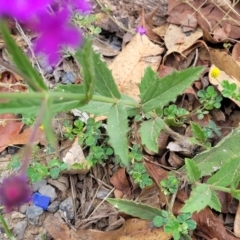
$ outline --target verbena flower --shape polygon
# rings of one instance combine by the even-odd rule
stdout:
[[[145,28],[142,26],[138,26],[136,30],[136,32],[140,34],[141,36],[146,34],[146,28]]]
[[[37,53],[43,53],[47,55],[50,64],[56,63],[60,56],[60,50],[62,46],[68,46],[75,47],[79,47],[82,39],[80,31],[76,28],[71,25],[69,21],[70,21],[70,15],[67,9],[62,9],[62,10],[51,15],[47,12],[44,12],[38,15],[38,20],[30,26],[40,35],[36,40],[34,48]]]
[[[0,187],[0,198],[1,204],[5,206],[5,210],[8,212],[12,211],[15,207],[18,207],[25,203],[30,201],[31,199],[31,189],[29,185],[28,184],[26,175],[17,174],[13,174],[4,179]]]
[[[0,17],[6,16],[11,17],[23,22],[29,19],[33,16],[44,10],[45,11],[47,6],[53,3],[54,0],[10,0],[12,1],[6,0],[0,0]]]
[[[216,67],[213,67],[213,68],[210,73],[210,74],[212,78],[216,78],[219,77],[220,73],[220,69]]]
[[[29,28],[39,34],[39,38],[35,42],[35,49],[37,53],[43,53],[47,55],[49,64],[53,64],[56,63],[60,56],[60,51],[63,46],[76,47],[80,46],[82,38],[81,33],[78,29],[70,24],[71,18],[71,12],[69,6],[75,9],[79,10],[83,13],[90,10],[90,4],[85,0],[14,0],[0,0],[0,18],[6,16],[11,17],[22,23],[26,24]],[[52,8],[50,15],[48,6],[52,6],[56,3],[60,4],[60,7],[56,9]]]

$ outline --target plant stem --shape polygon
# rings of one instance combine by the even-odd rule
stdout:
[[[2,214],[0,214],[0,222],[1,222],[5,232],[9,239],[10,240],[16,240],[16,239],[11,232]]]
[[[40,100],[47,97],[54,99],[75,100],[83,101],[87,99],[86,98],[85,94],[80,94],[60,92],[36,92],[32,93],[26,93],[28,94],[22,93],[1,93],[0,98],[0,99],[11,100],[31,100],[40,99]],[[137,102],[129,100],[125,100],[113,98],[111,98],[99,95],[94,95],[91,100],[92,101],[102,102],[116,104],[120,102],[125,105],[132,106],[137,108],[141,107],[140,106]]]

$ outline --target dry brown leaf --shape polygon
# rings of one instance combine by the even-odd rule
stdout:
[[[28,128],[23,131],[23,132],[16,136],[9,139],[9,144],[14,145],[21,144],[19,145],[24,145],[28,143],[32,132],[33,130],[32,128]],[[34,144],[38,144],[40,143],[45,146],[46,146],[48,142],[47,141],[45,137],[45,134],[43,130],[39,128],[38,128],[36,132],[35,138],[34,140]]]
[[[240,44],[238,41],[234,46],[232,52],[232,58],[236,61],[240,61]]]
[[[181,54],[187,49],[191,47],[197,40],[203,36],[203,32],[202,31],[199,27],[193,32],[189,35],[186,35],[186,34],[182,32],[182,30],[179,26],[172,24],[170,24],[167,31],[164,39],[166,46],[168,50],[164,58],[164,60],[166,56],[173,52],[177,52]],[[179,39],[181,39],[182,43],[178,43]]]
[[[113,175],[110,179],[111,184],[117,189],[123,192],[123,193],[129,197],[131,197],[131,187],[129,182],[127,178],[125,168],[119,168]]]
[[[0,152],[1,152],[10,145],[15,143],[11,142],[18,136],[24,124],[15,117],[15,115],[11,114],[0,114]],[[9,119],[11,120],[8,120]]]
[[[227,11],[231,9],[233,9],[232,6],[232,4],[230,0],[210,0],[210,2],[212,2],[217,6],[219,7],[217,8],[220,8],[225,11]]]
[[[197,224],[197,230],[205,235],[206,235],[206,239],[211,238],[209,239],[216,238],[219,240],[235,240],[239,239],[235,237],[228,234],[224,226],[222,221],[216,217],[210,209],[210,208],[206,207],[206,208],[197,213],[198,212],[193,212],[192,218]],[[188,198],[188,197],[184,191],[180,190],[179,192],[178,190],[177,197],[178,201],[175,201],[173,208],[173,212],[175,216],[176,215],[180,214],[181,209],[184,205],[183,202],[185,202]]]
[[[229,33],[229,37],[234,39],[238,39],[240,36],[240,28],[239,24],[235,24],[240,20],[239,14],[236,14],[232,11],[227,14],[220,8],[217,5],[213,4],[209,4],[204,7],[201,8],[201,14],[197,15],[198,19],[198,23],[205,32],[206,33],[212,33],[216,27],[221,27],[225,29],[228,24],[230,24],[231,28]],[[210,40],[212,39],[207,39]]]
[[[157,7],[157,9],[153,11],[154,12],[148,14],[148,16],[145,16],[145,13],[143,8],[142,10],[141,19],[139,25],[140,26],[144,27],[146,30],[146,34],[148,38],[154,41],[159,42],[161,41],[161,39],[159,35],[155,33],[152,29],[152,25],[153,19],[152,19],[156,13],[158,9]]]
[[[153,31],[157,34],[162,38],[164,37],[168,28],[169,24],[170,23],[166,23],[158,27],[153,29]]]
[[[139,84],[144,74],[145,69],[149,66],[155,71],[156,71],[159,65],[161,58],[160,54],[162,53],[164,49],[153,43],[144,35],[141,38],[140,34],[136,34],[131,41],[115,59],[114,59],[113,63],[109,66],[112,71],[113,76],[119,88],[122,93],[132,97],[137,100],[139,100],[139,90],[137,85]]]
[[[231,76],[238,80],[240,83],[240,68],[236,61],[226,52],[215,49],[210,49],[210,53],[212,64],[216,65],[219,69],[223,71],[229,76]]]
[[[167,66],[161,64],[159,67],[158,72],[158,76],[160,77],[164,77],[172,73],[174,69],[173,67]]]
[[[192,7],[185,3],[179,3],[179,1],[172,0],[174,1],[170,1],[169,5],[171,5],[168,14],[167,22],[174,24],[188,27],[190,30],[194,30],[197,26],[197,22],[196,13],[192,8]]]
[[[220,70],[220,73],[218,77],[217,78],[213,78],[210,73],[211,73],[212,69],[217,66],[213,65],[212,65],[209,71],[209,80],[211,84],[217,87],[219,91],[221,91],[223,90],[223,86],[222,88],[221,83],[225,80],[227,80],[231,85],[231,83],[235,83],[237,85],[237,89],[240,89],[240,82],[232,76],[231,77],[224,72],[225,71]],[[240,107],[240,101],[238,101],[234,99],[230,98],[233,101]]]
[[[69,150],[68,150],[63,158],[63,162],[67,163],[71,166],[75,164],[84,165],[82,166],[85,166],[80,169],[72,169],[64,171],[65,172],[71,174],[85,174],[89,171],[90,167],[90,166],[85,157],[83,152],[82,148],[78,142],[78,138],[76,138],[73,143]]]
[[[51,216],[48,216],[44,222],[44,226],[50,235],[56,240],[101,240],[105,239],[110,240],[147,240],[145,239],[152,240],[168,240],[172,237],[170,235],[165,233],[161,228],[154,228],[150,226],[148,221],[139,219],[131,219],[126,222],[123,227],[117,230],[113,231],[104,232],[90,229],[88,230],[80,230],[76,231],[68,228],[68,226],[59,218]]]
[[[217,40],[219,42],[221,42],[228,38],[231,30],[231,25],[229,24],[227,24],[223,27],[216,27],[213,31],[213,38]]]

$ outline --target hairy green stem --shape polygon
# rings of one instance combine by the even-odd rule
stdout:
[[[16,240],[16,239],[13,235],[8,226],[2,214],[0,214],[0,222],[1,222],[3,227],[6,234],[9,239],[10,240]]]
[[[35,140],[38,133],[38,129],[41,123],[41,121],[44,115],[44,111],[45,111],[47,106],[46,105],[46,104],[47,101],[45,99],[42,103],[40,111],[33,127],[27,144],[25,147],[24,160],[23,158],[22,164],[20,169],[20,173],[22,174],[26,174],[27,169],[31,158],[32,149],[34,145]]]
[[[75,100],[83,101],[87,99],[86,98],[85,94],[77,94],[61,92],[37,92],[31,93],[33,92],[29,93],[1,93],[0,95],[0,99],[9,100],[28,100],[43,99],[47,97],[53,98],[54,99]],[[116,104],[117,104],[120,100],[122,104],[135,107],[138,108],[141,106],[139,104],[133,101],[129,100],[125,100],[113,98],[106,97],[99,95],[94,95],[91,100],[92,101],[102,102]]]

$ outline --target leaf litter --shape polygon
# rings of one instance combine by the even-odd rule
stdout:
[[[101,47],[100,51],[105,58],[117,55],[109,66],[112,71],[114,78],[121,92],[139,101],[138,85],[143,75],[145,69],[148,65],[161,76],[166,76],[175,69],[181,70],[191,66],[205,65],[207,76],[202,75],[200,80],[196,83],[181,96],[177,97],[175,104],[190,110],[195,109],[199,101],[197,92],[211,84],[221,92],[221,82],[227,79],[231,83],[235,83],[239,89],[239,44],[234,41],[240,37],[239,10],[239,4],[234,8],[230,2],[204,1],[186,2],[182,3],[174,0],[169,0],[167,24],[162,32],[153,20],[155,13],[159,14],[159,9],[154,8],[151,14],[147,15],[143,6],[143,10],[138,13],[140,18],[139,24],[147,28],[147,36],[135,35],[120,53],[108,47]],[[116,197],[136,200],[154,207],[162,207],[166,206],[166,200],[158,185],[159,181],[165,178],[169,170],[184,172],[184,168],[177,170],[182,166],[185,155],[193,156],[204,174],[210,175],[220,167],[229,157],[238,158],[238,146],[234,143],[239,142],[238,132],[231,138],[232,142],[228,142],[229,136],[225,138],[215,137],[215,147],[207,152],[197,155],[195,150],[180,144],[190,135],[185,127],[175,129],[178,134],[185,137],[177,139],[170,134],[163,145],[157,137],[157,152],[150,152],[156,148],[146,149],[145,158],[145,164],[148,172],[155,182],[151,187],[141,190],[133,181],[124,168],[115,169],[110,161],[102,167],[98,166],[78,175],[72,175],[71,185],[72,190],[63,187],[55,182],[50,183],[62,192],[66,191],[63,197],[70,195],[75,199],[75,220],[67,225],[78,230],[70,229],[60,217],[49,215],[44,222],[44,226],[54,239],[79,239],[79,236],[86,236],[84,239],[169,239],[172,237],[164,233],[161,228],[153,228],[150,223],[139,219],[135,219],[118,212],[105,201],[105,197],[109,194]],[[235,204],[229,211],[232,199],[228,193],[220,198],[222,204],[222,213],[218,213],[207,207],[198,213],[193,213],[193,219],[199,224],[193,234],[196,239],[238,239],[228,232],[234,231],[235,236],[239,237],[239,205]],[[1,119],[4,123],[0,126],[1,140],[0,148],[1,152],[10,145],[26,144],[29,136],[28,129],[23,130],[23,124],[15,115],[1,115]],[[231,98],[224,101],[224,108],[218,118],[211,110],[200,123],[203,127],[212,119],[219,126],[230,128],[237,127],[239,123],[239,102]],[[173,207],[174,213],[178,214],[184,203],[190,196],[179,190]],[[11,75],[9,84],[14,86],[13,90],[26,91],[26,89],[19,84],[10,80],[15,78],[12,72],[7,72]],[[210,73],[216,65],[220,70],[219,78],[213,78]],[[232,49],[223,46],[227,40],[231,43]],[[2,71],[2,79],[6,79],[6,72]],[[223,149],[230,149],[232,153],[225,153]],[[228,222],[228,217],[231,213],[234,217]],[[39,141],[44,138],[39,132]],[[208,42],[222,44],[214,46]],[[185,189],[189,192],[189,186],[185,184]],[[1,87],[1,91],[9,91],[5,88]],[[104,192],[103,198],[98,197]],[[229,11],[226,17],[225,11]],[[42,141],[41,145],[47,145]],[[63,71],[62,65],[59,70]],[[50,79],[54,78],[50,74]],[[222,128],[222,133],[226,130]]]

